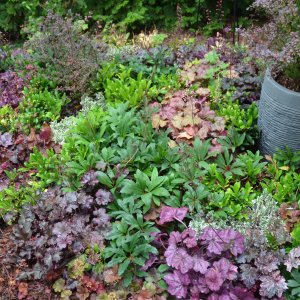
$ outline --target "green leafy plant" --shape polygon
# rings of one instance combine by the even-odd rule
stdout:
[[[34,90],[36,89],[25,88],[23,94],[24,92],[24,99],[19,106],[19,112],[15,121],[15,126],[21,129],[24,133],[29,133],[30,129],[33,128],[40,130],[44,122],[49,122],[59,119],[61,108],[69,101],[65,96],[61,96],[57,91],[53,92],[49,92],[48,90],[40,91]]]
[[[0,132],[6,132],[11,131],[15,128],[13,127],[14,121],[15,113],[13,109],[10,106],[6,105],[0,108]]]
[[[140,213],[135,217],[131,216],[129,225],[123,218],[120,222],[114,223],[112,230],[108,237],[111,242],[109,246],[104,249],[104,256],[106,259],[110,259],[106,266],[110,267],[119,264],[118,275],[123,276],[123,284],[128,287],[131,283],[134,275],[142,277],[148,274],[141,270],[150,254],[158,254],[157,249],[149,243],[155,238],[150,236],[149,234],[158,230],[152,226],[154,222],[144,222],[142,214]]]
[[[26,185],[17,186],[13,184],[6,188],[0,191],[0,216],[7,222],[11,222],[14,218],[16,214],[24,204],[29,203],[35,203],[36,200],[39,194],[42,189],[41,183],[36,181],[26,182]]]
[[[248,150],[245,154],[241,154],[237,157],[236,162],[240,165],[243,175],[243,176],[247,176],[250,181],[251,179],[251,182],[256,183],[258,179],[259,176],[264,172],[264,168],[267,164],[267,162],[263,162],[262,160],[263,158],[258,151],[254,153]]]
[[[287,147],[283,150],[281,149],[277,149],[276,153],[275,153],[273,158],[278,162],[280,166],[288,166],[292,168],[294,170],[300,168],[300,151],[293,151]]]
[[[218,141],[221,145],[226,147],[227,148],[232,150],[232,152],[234,152],[240,147],[243,145],[246,137],[246,133],[244,133],[240,134],[234,127],[231,127],[228,131],[227,136],[218,138]]]
[[[295,297],[300,297],[300,274],[298,270],[293,270],[291,273],[291,275],[292,279],[288,280],[288,286],[292,297],[293,296],[294,298],[292,299],[296,299]]]
[[[170,195],[168,191],[164,186],[167,178],[164,176],[159,176],[156,168],[154,168],[151,173],[151,177],[148,177],[148,175],[138,170],[134,176],[135,180],[125,179],[120,193],[127,195],[133,200],[141,200],[140,205],[143,209],[144,213],[150,210],[151,206],[153,203],[158,206],[161,204],[161,198],[167,197]]]
[[[30,155],[28,162],[25,162],[24,167],[19,169],[19,171],[24,172],[31,171],[33,176],[40,180],[42,186],[47,187],[54,183],[61,184],[61,162],[57,154],[51,149],[47,149],[45,154],[39,152],[37,148],[35,147]]]
[[[142,73],[138,74],[136,79],[133,79],[130,74],[131,74],[131,69],[120,66],[120,72],[116,74],[114,78],[110,79],[106,79],[104,86],[104,92],[106,100],[109,103],[128,102],[132,106],[136,106],[142,101],[143,101],[149,91],[149,94],[156,94],[153,88],[151,88],[151,81],[144,79]]]

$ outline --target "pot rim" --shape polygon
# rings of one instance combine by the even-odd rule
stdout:
[[[270,68],[269,67],[266,71],[265,75],[271,82],[273,84],[279,88],[280,88],[293,95],[298,97],[300,96],[300,92],[297,92],[287,88],[284,86],[280,84],[272,77]]]

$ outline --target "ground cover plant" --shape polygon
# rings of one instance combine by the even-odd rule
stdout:
[[[44,18],[38,15],[33,2],[28,24],[27,39],[23,45],[6,45],[1,51],[0,100],[0,294],[6,299],[62,299],[97,300],[112,299],[161,300],[170,299],[213,300],[298,299],[300,286],[300,153],[284,149],[278,150],[273,156],[260,154],[257,144],[259,133],[257,127],[259,90],[261,79],[257,62],[250,59],[247,44],[233,44],[226,28],[209,38],[181,31],[179,38],[156,30],[131,36],[113,26],[95,30],[93,16],[65,16],[52,11]],[[112,19],[135,28],[148,22],[147,15],[152,10],[139,1],[129,15],[122,3],[112,11],[111,0],[104,9]],[[222,10],[228,4],[218,1],[215,19],[204,31],[211,32],[222,26]],[[196,22],[185,3],[176,8],[179,20],[182,11],[182,27]],[[76,1],[78,12],[84,12],[90,6],[84,1]],[[29,22],[37,17],[41,23],[39,29]],[[140,16],[133,12],[141,9]],[[205,6],[207,1],[198,1]],[[65,8],[57,1],[58,7]]]

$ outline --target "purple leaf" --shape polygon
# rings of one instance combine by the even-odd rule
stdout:
[[[61,222],[56,223],[53,227],[52,233],[58,236],[66,236],[71,233],[72,229],[71,228],[66,222],[63,221]]]
[[[219,291],[224,281],[223,277],[222,279],[222,274],[215,268],[210,268],[205,274],[205,281],[208,287],[211,291]]]
[[[176,244],[171,244],[167,249],[165,252],[166,261],[168,265],[176,269],[181,271],[182,273],[186,273],[191,269],[193,268],[193,260],[191,256],[182,248],[178,248]]]
[[[103,189],[99,189],[96,194],[96,199],[95,199],[97,203],[97,204],[102,205],[106,205],[114,200],[113,199],[111,192],[107,191]]]
[[[224,248],[223,242],[218,233],[218,232],[210,227],[205,227],[207,228],[204,228],[202,233],[200,237],[200,240],[202,240],[201,244],[207,246],[208,251],[214,254],[220,255]]]
[[[260,295],[264,297],[272,298],[276,296],[281,297],[285,290],[287,290],[287,284],[284,277],[281,276],[279,271],[275,271],[271,276],[261,276],[260,279],[261,283],[260,288]]]
[[[253,267],[249,264],[242,264],[239,266],[240,270],[240,277],[243,282],[248,288],[252,288],[259,277],[258,269],[255,267]]]
[[[225,258],[221,258],[221,259],[213,263],[213,265],[221,274],[225,279],[232,280],[236,279],[238,271],[238,268],[232,264],[229,260]]]
[[[227,247],[226,248],[230,250],[233,255],[236,256],[243,253],[245,248],[244,247],[244,237],[238,232],[231,229],[223,229],[225,230],[221,230],[219,234],[222,240],[226,243],[227,243]]]
[[[208,294],[209,293],[209,289],[207,285],[204,277],[200,277],[196,282],[197,283],[195,283],[200,293]]]
[[[93,212],[93,215],[97,218],[93,218],[93,223],[94,223],[101,227],[102,226],[104,226],[109,223],[110,219],[110,217],[107,213],[106,215],[106,210],[102,208],[99,209]]]
[[[147,271],[157,260],[158,262],[158,260],[157,256],[151,253],[148,260],[146,261],[144,266],[141,268],[143,271]]]
[[[171,232],[169,240],[169,245],[174,244],[176,245],[182,241],[182,237],[180,232],[176,231],[172,231],[174,232]]]
[[[178,298],[182,298],[186,299],[187,294],[188,286],[190,283],[190,279],[188,275],[186,274],[182,274],[178,271],[175,270],[173,273],[170,273],[165,276],[164,279],[168,285],[168,292],[172,295],[177,297]]]
[[[194,265],[193,267],[194,271],[199,272],[202,274],[206,274],[205,273],[210,265],[210,263],[209,262],[205,260],[200,257],[196,256],[193,257]]]
[[[5,105],[9,105],[13,107],[16,107],[23,97],[23,93],[22,92],[25,85],[25,81],[15,72],[10,71],[6,71],[6,72],[0,74],[0,108],[4,106]]]
[[[298,268],[300,265],[300,248],[299,246],[296,248],[294,248],[290,251],[286,260],[284,263],[286,265],[288,273],[289,271],[290,273],[293,268]]]
[[[83,176],[81,180],[81,183],[84,185],[93,186],[99,183],[98,177],[97,179],[98,173],[96,171],[92,170],[91,170],[87,172],[83,175]]]
[[[235,287],[231,289],[230,292],[231,297],[235,296],[237,300],[241,299],[246,300],[259,300],[255,297],[254,297],[253,293],[247,289],[242,287]]]
[[[160,219],[159,224],[161,224],[161,225],[166,223],[169,222],[176,220],[182,221],[185,217],[188,211],[188,209],[187,207],[175,208],[167,206],[164,206],[161,211],[160,215]]]
[[[190,228],[188,228],[184,230],[181,235],[183,240],[183,242],[188,248],[192,248],[197,246],[197,243],[196,234],[194,230]]]

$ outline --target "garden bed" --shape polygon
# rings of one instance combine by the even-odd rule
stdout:
[[[82,22],[49,13],[39,32],[32,35],[19,50],[7,45],[1,64],[3,71],[0,75],[0,208],[1,222],[0,245],[0,299],[78,299],[82,300],[121,299],[143,300],[186,299],[231,300],[240,299],[298,299],[300,294],[300,210],[298,205],[300,181],[300,153],[280,150],[272,156],[262,156],[257,148],[258,140],[257,120],[261,78],[254,60],[250,60],[245,45],[232,45],[227,31],[207,39],[182,33],[180,38],[155,31],[130,38],[123,33],[110,41],[105,33],[90,36]]]

